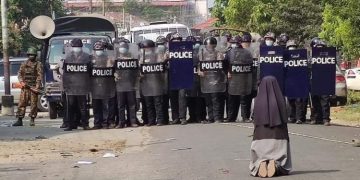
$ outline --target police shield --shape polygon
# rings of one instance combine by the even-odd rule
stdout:
[[[139,67],[138,56],[136,52],[138,51],[137,45],[133,44],[129,44],[129,49],[125,52],[119,48],[116,47],[117,52],[115,64],[115,74],[116,88],[117,92],[124,92],[135,91],[139,89],[138,85],[139,75]]]
[[[86,53],[82,52],[79,52],[75,53],[71,51],[69,51],[66,55],[63,66],[63,84],[64,92],[68,95],[87,95],[90,91],[89,87],[90,77],[90,69],[89,65],[90,59],[90,55]]]
[[[170,58],[169,77],[170,89],[173,90],[184,89],[188,89],[192,88],[193,80],[194,80],[193,69],[193,43],[188,41],[184,41],[186,42],[170,42],[169,47],[169,60]]]
[[[91,94],[93,99],[106,99],[111,98],[115,96],[115,92],[114,71],[113,67],[114,65],[114,61],[112,53],[114,51],[96,51],[93,53],[93,57],[91,63]]]
[[[199,49],[193,51],[193,74],[194,78],[192,88],[186,91],[187,95],[187,96],[192,97],[196,97],[200,96],[201,92],[200,83],[200,78],[198,74],[199,55]]]
[[[141,91],[144,96],[159,96],[164,94],[165,92],[164,86],[165,84],[165,74],[166,66],[164,62],[164,56],[158,56],[155,52],[155,48],[145,48],[147,49],[142,49],[140,52],[140,57],[139,61],[140,67],[141,79],[140,83],[141,87]]]
[[[312,54],[311,65],[312,63],[311,71],[312,75],[311,76],[311,91],[312,95],[333,95],[335,94],[336,72],[336,48],[334,47],[328,47],[324,48],[313,48],[312,50]]]
[[[296,50],[291,50],[285,51],[284,57],[285,77],[285,95],[290,98],[304,98],[308,96],[309,90],[308,66],[307,51],[306,49],[305,49],[300,49]]]
[[[226,90],[226,84],[227,80],[226,75],[224,70],[225,70],[223,58],[223,54],[215,50],[216,51],[209,51],[205,49],[207,48],[201,48],[200,53],[199,69],[202,73],[203,74],[200,79],[201,89],[202,93],[214,93],[225,92]]]
[[[283,47],[277,46],[263,46],[261,47],[260,48],[260,56],[259,60],[260,68],[260,79],[261,79],[266,76],[273,76],[276,78],[281,89],[284,90],[284,69],[283,54],[285,49]]]
[[[228,81],[228,93],[231,95],[247,95],[251,94],[251,92],[253,84],[252,79],[253,59],[252,55],[248,50],[240,48],[234,48],[236,49],[231,49],[228,53],[230,65],[229,70],[229,72],[231,76]]]

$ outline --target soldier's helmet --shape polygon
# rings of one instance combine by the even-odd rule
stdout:
[[[162,45],[166,43],[167,41],[166,37],[162,36],[158,36],[160,37],[157,37],[156,41],[156,45],[158,45],[162,44]]]
[[[27,54],[28,55],[37,55],[37,51],[34,47],[30,47],[29,49],[28,47]]]
[[[202,43],[206,46],[209,45],[215,45],[216,46],[217,45],[217,41],[216,38],[212,37],[207,37],[204,41],[204,43]]]
[[[286,42],[289,41],[289,36],[285,33],[281,33],[283,34],[280,34],[279,38],[279,42],[283,44],[284,44],[288,43]]]
[[[286,48],[295,47],[296,49],[297,45],[296,42],[294,41],[296,40],[288,40],[286,44]]]
[[[154,48],[155,47],[155,43],[151,40],[147,39],[145,40],[144,40],[140,43],[139,44],[139,48],[143,49],[144,48]]]
[[[105,43],[101,41],[96,41],[98,42],[95,42],[93,46],[93,50],[96,50],[94,51],[99,50],[105,50]]]
[[[247,33],[244,33],[241,38],[241,41],[244,42],[250,43],[252,41],[252,37],[251,34]]]
[[[83,47],[83,45],[82,40],[78,38],[74,38],[71,42],[71,44],[70,42],[71,47]]]
[[[266,33],[266,35],[264,37],[264,39],[272,39],[274,42],[276,40],[275,35],[275,33],[271,32],[270,32]]]
[[[239,35],[235,35],[237,36],[232,37],[229,42],[231,43],[235,43],[240,44],[242,41],[240,36]]]
[[[171,37],[170,41],[182,41],[182,36],[178,33],[174,33]]]

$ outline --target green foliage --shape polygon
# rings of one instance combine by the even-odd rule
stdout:
[[[221,26],[225,24],[226,23],[225,14],[224,16],[224,11],[228,8],[228,4],[229,0],[215,0],[214,5],[214,6],[211,11],[212,16],[218,18],[219,21],[214,25],[217,26]]]
[[[149,5],[149,3],[143,2],[142,3],[137,1],[138,0],[125,0],[124,4],[124,8],[126,12],[136,16],[139,16],[145,19],[146,20],[152,21],[156,20],[160,20],[164,18],[164,13],[165,11],[163,9]]]
[[[346,59],[354,59],[360,56],[360,28],[359,30],[360,22],[360,11],[359,13],[360,3],[356,0],[338,0],[338,1],[326,4],[323,14],[323,19],[322,30],[319,35],[323,38],[327,40],[330,44],[335,46],[340,47]]]
[[[360,103],[360,92],[358,91],[349,90],[347,96],[347,101],[348,105],[356,104]]]
[[[35,17],[39,15],[46,15],[51,17],[51,7],[54,12],[56,17],[63,16],[64,12],[63,6],[61,0],[33,0],[29,1],[23,0],[8,0],[8,23],[9,31],[8,29],[9,37],[9,51],[10,55],[14,56],[18,55],[21,51],[25,51],[28,47],[35,46],[39,45],[40,41],[34,38],[29,31],[29,25],[31,20]],[[3,48],[1,43],[0,48]]]

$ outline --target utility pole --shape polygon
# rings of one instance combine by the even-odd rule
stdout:
[[[8,52],[8,37],[7,8],[7,0],[1,0],[1,11],[2,31],[2,35],[3,51],[3,55],[4,75],[4,79],[5,95],[1,97],[2,99],[2,115],[12,115],[14,114],[13,103],[14,99],[12,95],[11,96],[10,85],[9,57]]]
[[[123,16],[123,30],[125,27],[125,11],[123,6],[122,10]]]
[[[105,16],[105,0],[103,0],[102,5],[103,16]]]
[[[91,15],[93,11],[92,7],[93,8],[92,0],[89,0],[90,9],[90,13]]]

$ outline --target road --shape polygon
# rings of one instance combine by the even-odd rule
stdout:
[[[0,118],[0,150],[4,151],[0,157],[0,179],[78,179],[101,179],[144,180],[216,180],[257,179],[249,176],[249,149],[251,141],[252,125],[243,123],[223,124],[191,124],[183,126],[179,125],[173,125],[158,127],[147,127],[107,130],[65,132],[57,128],[61,123],[60,119],[52,120],[44,118],[39,120],[36,127],[28,127],[27,121],[25,127],[3,127],[10,123],[10,118]],[[293,171],[290,176],[279,177],[275,179],[314,180],[336,180],[341,179],[354,180],[359,178],[360,168],[360,148],[351,146],[351,139],[360,138],[360,128],[333,126],[327,127],[319,125],[314,126],[308,125],[289,125],[293,167]],[[112,152],[118,156],[114,158],[105,158],[101,156],[107,152]],[[76,164],[81,160],[96,162],[93,164],[83,165]],[[33,140],[40,135],[49,139]],[[98,152],[90,152],[91,147],[96,147]],[[120,141],[124,142],[123,146],[116,146]],[[63,156],[64,152],[71,154],[70,156]],[[49,146],[41,143],[54,143]],[[80,142],[79,146],[70,147]]]

